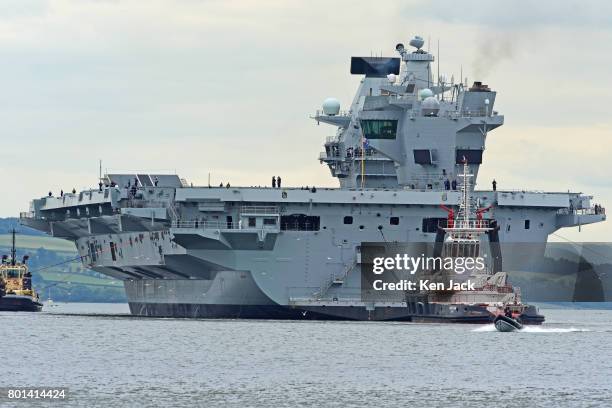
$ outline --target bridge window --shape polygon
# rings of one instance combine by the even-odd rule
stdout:
[[[320,228],[320,216],[309,216],[302,214],[290,214],[292,215],[281,216],[281,230],[311,231],[318,231]]]
[[[399,225],[399,217],[390,217],[390,225]]]
[[[360,121],[363,132],[365,138],[370,139],[395,139],[397,131],[397,120],[376,120],[364,119]]]
[[[353,224],[353,217],[351,216],[345,216],[344,219],[344,224]]]

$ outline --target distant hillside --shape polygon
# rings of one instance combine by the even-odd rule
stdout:
[[[71,254],[76,254],[75,244],[69,241],[47,236],[37,236],[23,235],[20,233],[16,234],[17,247],[25,252],[42,248],[52,251],[61,252],[67,252]],[[0,247],[10,248],[12,241],[12,234],[4,232],[0,236]]]

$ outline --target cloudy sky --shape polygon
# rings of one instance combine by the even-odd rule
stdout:
[[[469,80],[483,80],[499,92],[495,108],[506,116],[505,125],[489,135],[479,186],[487,189],[495,176],[499,188],[584,192],[595,195],[596,201],[612,208],[612,116],[608,102],[611,80],[612,4],[606,1],[512,2],[472,1],[307,1],[121,1],[67,1],[1,0],[0,5],[0,115],[3,153],[0,168],[5,185],[0,216],[14,216],[28,208],[29,199],[54,191],[96,186],[99,158],[108,171],[175,171],[195,184],[206,184],[209,172],[214,183],[229,182],[235,185],[267,185],[272,174],[283,175],[284,185],[337,185],[317,159],[324,137],[334,133],[330,126],[317,126],[309,117],[327,96],[335,96],[346,106],[351,100],[359,79],[348,74],[351,55],[393,54],[396,42],[406,42],[415,34],[441,44],[441,72],[458,77],[461,68]],[[612,226],[604,224],[559,232],[564,236],[583,241],[610,240]]]

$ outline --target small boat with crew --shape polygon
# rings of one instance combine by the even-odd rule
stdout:
[[[42,310],[42,305],[37,294],[32,287],[32,275],[26,263],[28,259],[27,254],[23,257],[21,262],[17,261],[16,255],[15,236],[16,232],[13,228],[12,235],[12,246],[10,255],[3,255],[0,267],[0,311],[24,311],[37,312]]]
[[[497,330],[501,332],[511,332],[521,330],[524,328],[520,321],[520,318],[513,318],[512,315],[504,314],[499,314],[494,320],[494,325]]]

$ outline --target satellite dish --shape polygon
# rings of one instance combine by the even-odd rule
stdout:
[[[420,49],[423,47],[424,43],[424,42],[423,38],[419,36],[415,36],[414,38],[410,40],[409,44],[414,47],[418,49]]]
[[[395,48],[397,52],[401,53],[402,52],[405,50],[404,45],[402,43],[398,43]]]

